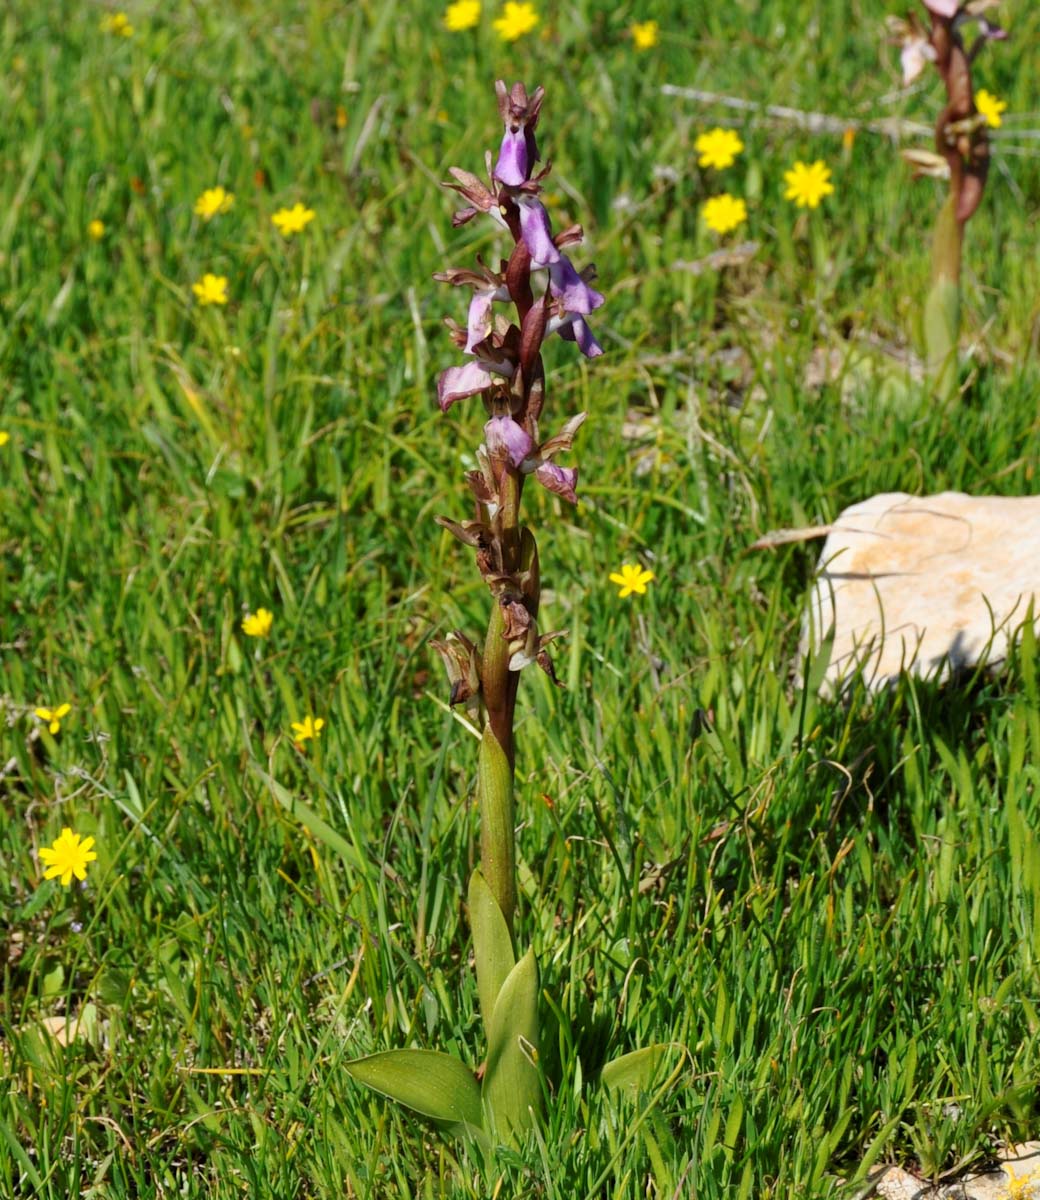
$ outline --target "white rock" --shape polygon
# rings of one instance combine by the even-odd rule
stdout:
[[[1040,1200],[1040,1142],[1028,1142],[1012,1148],[999,1155],[1002,1168],[984,1173],[966,1172],[955,1181],[930,1185],[898,1167],[889,1167],[876,1177],[873,1193],[887,1200]]]
[[[842,511],[825,542],[805,624],[803,648],[816,655],[833,625],[834,641],[822,688],[835,693],[859,670],[870,688],[879,689],[905,669],[919,676],[943,679],[953,670],[1000,663],[1023,626],[1031,598],[1040,620],[1040,498],[977,497],[948,492],[928,497],[912,497],[903,493],[880,494]]]

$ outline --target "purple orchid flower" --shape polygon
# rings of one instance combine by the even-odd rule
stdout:
[[[516,470],[533,475],[543,486],[573,504],[577,503],[576,487],[578,476],[578,469],[557,466],[552,460],[557,454],[572,449],[575,434],[586,418],[587,413],[580,413],[568,421],[562,432],[538,447],[526,429],[507,415],[494,416],[486,424],[484,430],[487,452],[492,459],[504,459]]]
[[[553,318],[548,325],[548,333],[557,332],[565,340],[576,343],[582,354],[587,358],[597,357],[604,352],[602,347],[581,315],[568,313],[562,318]]]
[[[463,347],[467,353],[473,353],[476,345],[489,336],[493,329],[493,302],[509,300],[508,288],[502,276],[490,270],[478,256],[479,270],[453,268],[433,275],[436,280],[458,286],[470,286],[473,291],[468,310],[466,339]]]
[[[506,379],[511,379],[516,369],[516,363],[511,353],[500,347],[495,347],[491,338],[486,338],[473,346],[471,353],[475,354],[475,360],[462,366],[446,368],[439,377],[437,386],[439,407],[446,413],[453,403],[487,390],[493,385],[496,376]]]
[[[508,186],[518,186],[530,178],[532,168],[539,158],[535,136],[535,130],[545,89],[539,86],[529,98],[522,83],[517,83],[508,92],[503,81],[496,81],[499,112],[505,127],[494,174],[497,179]]]
[[[549,264],[550,290],[553,297],[559,301],[565,312],[586,315],[602,305],[606,301],[602,294],[590,287],[565,254],[560,253],[557,261]]]
[[[560,257],[560,252],[554,243],[549,216],[541,202],[533,195],[522,193],[515,198],[518,207],[522,238],[531,256],[533,265],[545,266],[558,262]]]

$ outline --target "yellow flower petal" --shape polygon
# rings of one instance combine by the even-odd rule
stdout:
[[[723,169],[732,165],[736,158],[744,149],[744,144],[736,131],[720,128],[715,128],[698,136],[694,144],[698,157],[698,166],[716,169]]]
[[[453,32],[464,31],[473,28],[479,24],[481,9],[480,0],[457,0],[449,5],[445,12],[443,22],[446,29]]]
[[[227,293],[228,281],[226,277],[207,273],[200,280],[192,285],[192,289],[201,307],[212,304],[223,305],[229,301]]]
[[[518,3],[513,0],[507,0],[501,16],[493,22],[493,27],[502,39],[509,42],[515,41],[525,34],[531,31],[538,25],[540,18],[533,4],[525,2]]]
[[[734,197],[727,192],[708,199],[703,206],[702,211],[705,223],[712,231],[721,234],[729,233],[747,220],[747,208],[744,199]]]
[[[241,623],[242,630],[248,637],[265,638],[269,635],[273,622],[273,614],[268,610],[262,607],[253,614],[248,614]]]
[[[643,22],[634,22],[630,27],[629,31],[635,48],[640,51],[649,49],[657,45],[659,38],[659,23],[655,20],[648,20]]]
[[[787,187],[784,194],[785,199],[793,200],[798,207],[817,208],[824,197],[833,193],[835,189],[830,180],[831,172],[829,167],[820,159],[810,165],[797,160],[791,169],[785,172],[784,177]]]
[[[314,210],[308,209],[301,203],[297,202],[291,209],[283,208],[274,213],[271,220],[284,236],[290,236],[303,230],[308,223],[314,219],[315,215]]]
[[[45,865],[44,879],[59,878],[62,886],[69,886],[74,875],[80,882],[86,878],[86,867],[91,862],[96,861],[98,855],[92,849],[95,843],[94,837],[83,838],[68,827],[64,827],[60,835],[53,843],[51,847],[43,847],[38,852],[39,861]]]

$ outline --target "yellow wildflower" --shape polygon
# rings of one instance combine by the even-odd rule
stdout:
[[[34,709],[35,716],[48,724],[49,732],[55,736],[61,729],[61,722],[71,710],[71,704],[64,703],[53,709],[46,707],[38,707]]]
[[[207,221],[211,220],[216,215],[228,212],[234,204],[234,195],[218,185],[212,188],[205,189],[195,202],[194,209],[195,214]]]
[[[0,430],[0,447],[4,446],[9,442],[10,438],[10,434],[6,431]]]
[[[80,881],[86,880],[86,865],[98,858],[92,848],[96,840],[92,837],[83,838],[68,827],[64,827],[60,835],[49,848],[41,848],[38,852],[39,859],[47,868],[44,874],[45,879],[60,877],[61,886],[69,886],[74,875]]]
[[[647,591],[647,584],[655,579],[653,572],[634,564],[623,564],[619,572],[610,573],[609,580],[620,587],[619,598],[625,598],[633,594],[644,595]]]
[[[218,304],[223,305],[228,302],[227,288],[228,282],[226,277],[205,273],[201,280],[191,285],[200,305]]]
[[[262,607],[253,614],[248,614],[243,620],[241,626],[244,633],[248,636],[258,638],[265,638],[269,635],[273,622],[273,614],[268,610]]]
[[[105,224],[99,219],[95,218],[90,221],[87,226],[87,232],[90,238],[95,241],[101,240],[105,233]]]
[[[321,718],[314,718],[308,714],[302,722],[291,722],[295,743],[299,748],[303,742],[312,739],[317,739],[326,722]]]
[[[829,167],[820,159],[810,165],[797,160],[793,167],[783,174],[787,187],[784,195],[785,199],[793,200],[798,207],[817,208],[824,197],[834,193],[834,187],[830,180],[831,172]]]
[[[630,27],[629,32],[636,50],[647,50],[654,47],[659,42],[659,23],[655,20],[648,20],[643,22],[634,22]]]
[[[133,28],[124,12],[117,12],[104,17],[100,24],[101,31],[117,36],[128,38],[133,36]]]
[[[707,132],[700,134],[695,141],[695,149],[698,155],[698,166],[722,170],[729,167],[744,148],[744,144],[736,131],[720,128],[715,128]]]
[[[315,218],[315,212],[307,208],[301,203],[297,202],[292,209],[282,208],[272,215],[272,221],[285,237],[302,231],[309,222]]]
[[[747,209],[745,201],[741,198],[735,198],[727,192],[708,199],[703,206],[702,213],[707,227],[718,234],[725,234],[736,228],[747,219]]]
[[[453,32],[464,31],[479,25],[481,10],[480,0],[457,0],[449,5],[445,12],[443,22],[446,29]]]
[[[1000,99],[985,89],[980,89],[975,95],[975,102],[977,110],[986,120],[988,127],[999,128],[1002,124],[1002,113],[1006,111],[1008,106],[1006,102]]]
[[[533,4],[514,0],[507,0],[501,16],[495,19],[493,25],[496,31],[503,40],[513,42],[536,27],[540,18]]]

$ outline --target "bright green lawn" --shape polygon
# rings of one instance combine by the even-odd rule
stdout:
[[[614,7],[578,0],[509,50],[492,33],[448,35],[432,2],[128,2],[132,39],[99,32],[102,7],[79,0],[12,0],[0,18],[0,426],[11,438],[0,451],[0,902],[8,920],[0,1024],[0,1196],[137,1198],[823,1196],[870,1161],[916,1162],[930,1175],[1040,1131],[1040,796],[1040,688],[1032,645],[1001,679],[947,694],[909,685],[877,703],[821,704],[794,682],[800,611],[817,546],[753,555],[746,547],[767,529],[821,522],[876,490],[1030,492],[1037,451],[1038,158],[1002,152],[967,243],[964,396],[944,410],[905,374],[939,185],[910,180],[891,143],[864,132],[844,159],[839,137],[745,122],[746,154],[720,177],[696,169],[692,140],[725,112],[661,95],[665,82],[857,117],[895,115],[931,122],[939,85],[897,99],[897,61],[873,5],[775,0]],[[349,1081],[343,1061],[380,1047],[435,1046],[479,1062],[475,992],[460,898],[474,860],[473,737],[451,717],[429,638],[456,626],[480,633],[489,601],[467,554],[433,524],[435,514],[464,515],[461,470],[479,439],[479,404],[436,413],[435,373],[456,359],[439,320],[464,305],[430,274],[502,248],[487,225],[450,230],[451,197],[436,186],[452,163],[476,170],[499,134],[491,86],[497,74],[547,86],[542,132],[555,228],[582,220],[608,302],[594,323],[608,354],[590,365],[552,345],[550,414],[592,413],[580,440],[583,503],[576,512],[528,489],[548,589],[544,627],[571,630],[557,657],[566,690],[524,677],[519,738],[525,941],[534,941],[557,1030],[545,1057],[556,1093],[546,1128],[524,1148],[485,1164]],[[1010,103],[1005,133],[1034,124],[1037,15],[1024,0],[1006,4],[1014,40],[983,55],[978,78]],[[690,1049],[678,1081],[635,1108],[610,1104],[589,1082],[606,1055],[669,1039]],[[748,198],[756,257],[719,275],[672,269],[717,247],[697,216],[704,197],[725,188]],[[98,839],[84,889],[45,883],[35,853],[66,826]],[[837,192],[807,219],[782,200],[782,173],[797,157],[831,163]],[[624,561],[647,563],[657,575],[647,596],[621,602],[606,577]],[[234,210],[204,225],[191,212],[197,194],[219,181],[236,194]],[[207,270],[229,277],[230,304],[200,310],[190,287]],[[269,216],[300,199],[318,214],[301,236],[283,240]],[[649,15],[661,20],[661,45],[637,56],[624,30]],[[80,1038],[63,1050],[40,1026],[61,1013],[81,1016]],[[289,726],[309,712],[328,721],[319,741],[295,752]],[[262,604],[276,614],[269,641],[246,640],[240,618]],[[65,700],[74,707],[54,739],[31,712]]]

